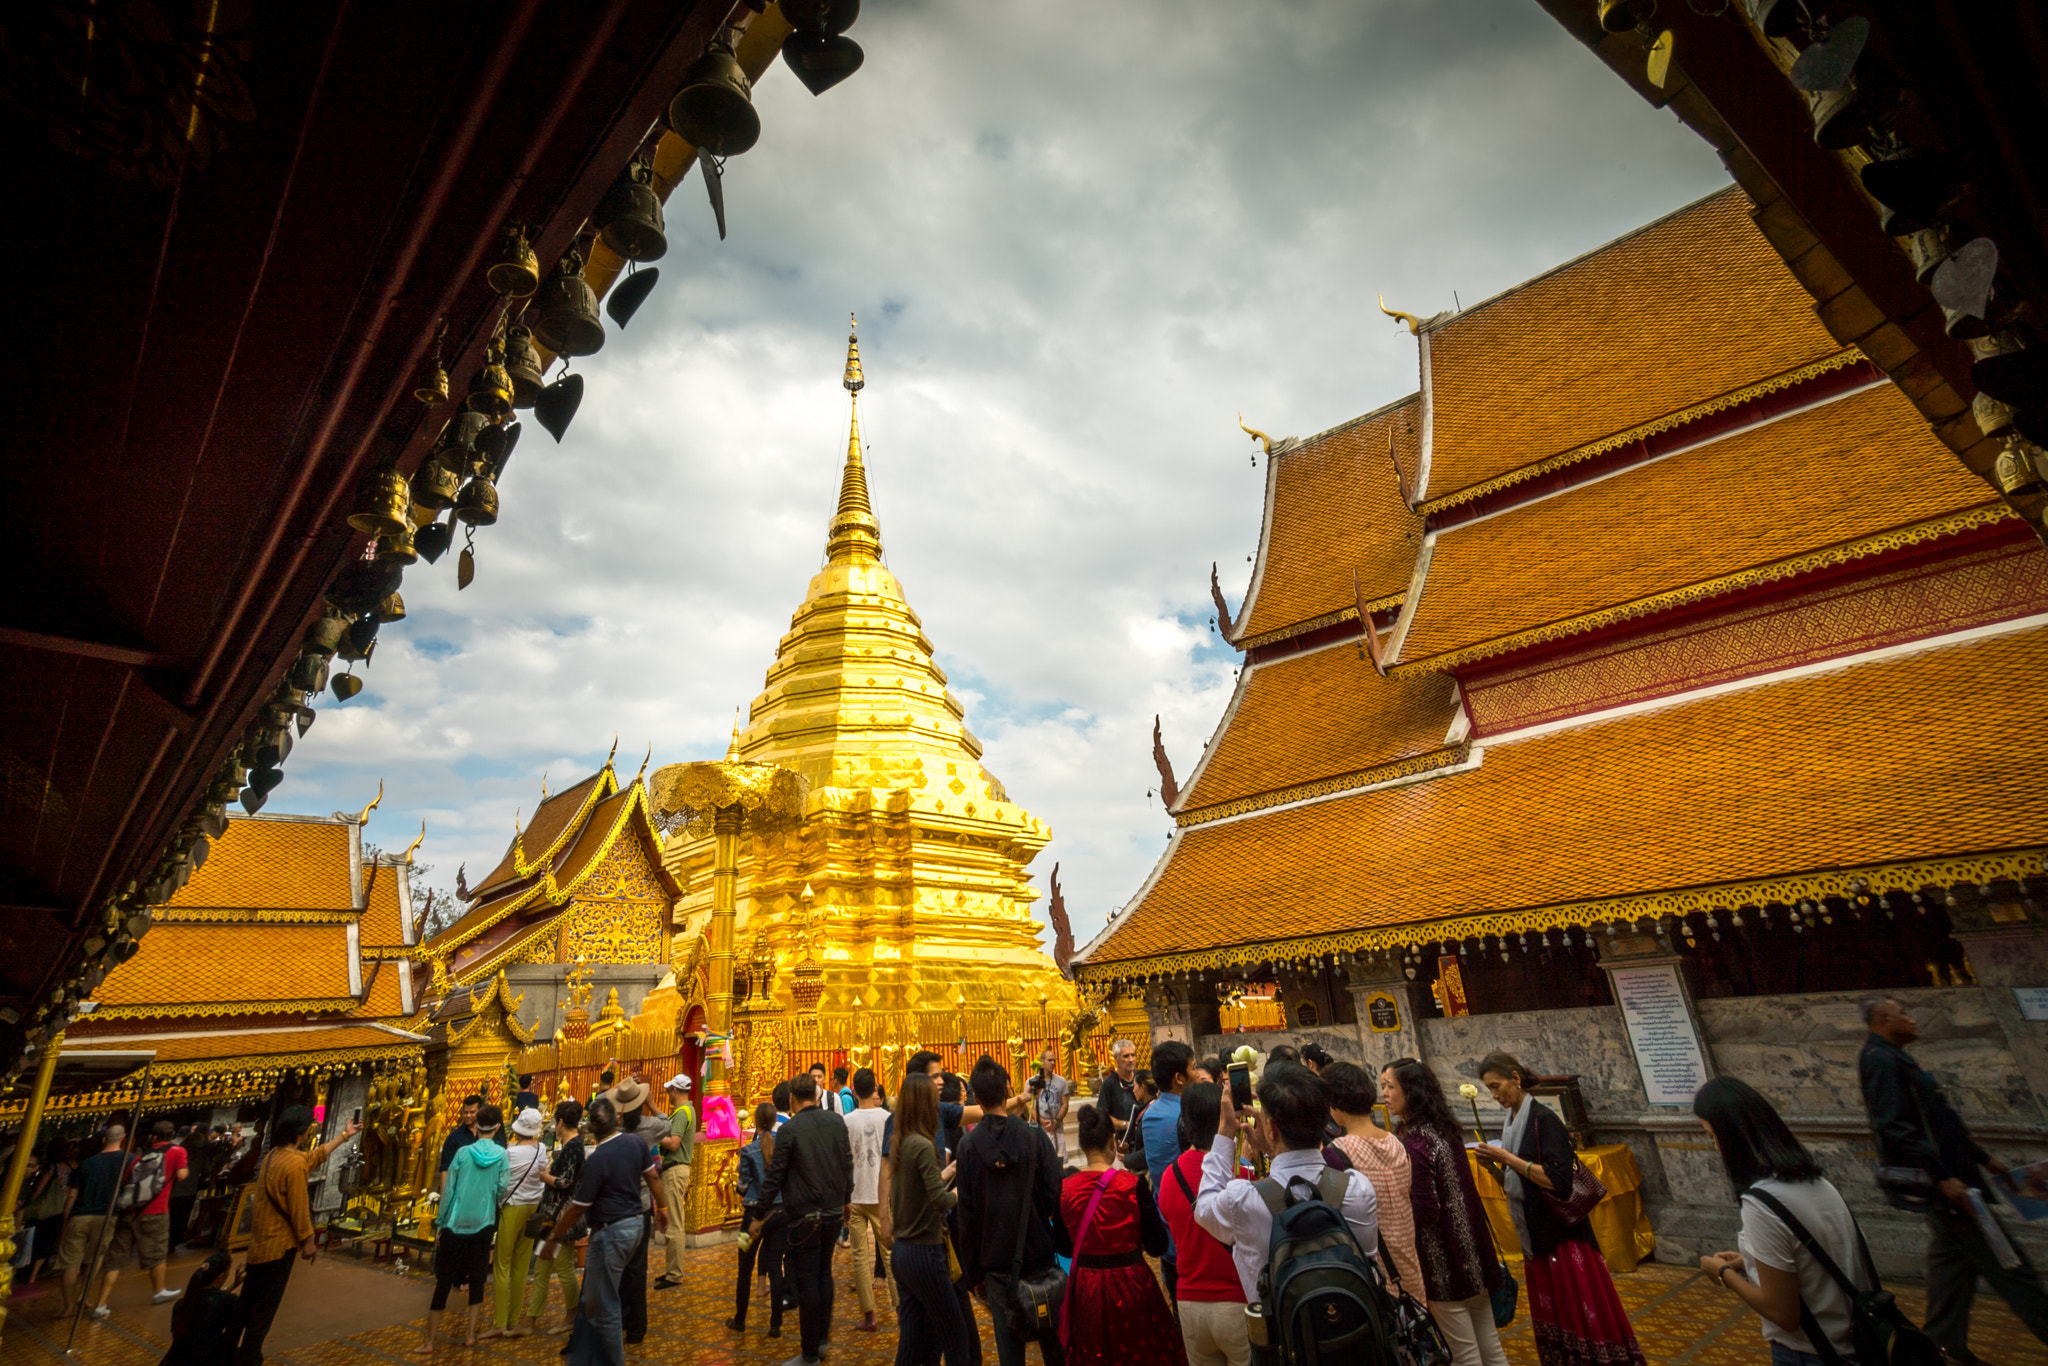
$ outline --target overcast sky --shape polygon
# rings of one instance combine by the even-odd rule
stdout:
[[[1642,103],[1530,0],[1337,0],[1285,3],[867,0],[854,34],[868,55],[855,78],[814,99],[778,64],[755,93],[765,133],[725,174],[730,238],[721,243],[694,175],[671,200],[660,286],[633,325],[581,366],[589,394],[564,445],[530,428],[502,485],[502,521],[477,535],[477,581],[458,595],[453,553],[406,576],[407,621],[385,629],[362,696],[343,706],[326,696],[271,811],[355,809],[387,783],[367,838],[403,848],[424,818],[436,883],[492,866],[547,775],[556,789],[594,770],[618,735],[622,768],[722,755],[736,706],[751,700],[820,557],[845,445],[846,399],[839,385],[848,311],[860,314],[871,488],[888,552],[998,778],[1055,833],[1033,870],[1041,884],[1056,860],[1082,944],[1148,875],[1168,832],[1148,752],[1153,714],[1185,778],[1229,699],[1237,657],[1212,636],[1206,579],[1213,559],[1234,609],[1243,598],[1259,531],[1264,479],[1234,414],[1274,434],[1308,436],[1417,388],[1414,341],[1375,309],[1375,294],[1418,314],[1474,303],[1726,184],[1724,169],[1696,136]]]

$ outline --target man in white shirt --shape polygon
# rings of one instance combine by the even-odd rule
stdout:
[[[846,1225],[851,1232],[855,1286],[863,1316],[856,1329],[862,1332],[877,1332],[874,1270],[878,1245],[887,1280],[888,1251],[891,1239],[889,1170],[883,1156],[885,1130],[891,1115],[883,1109],[873,1070],[861,1067],[850,1078],[857,1108],[845,1117],[853,1160],[852,1201],[847,1205]]]
[[[1321,1152],[1330,1109],[1322,1081],[1305,1067],[1286,1063],[1269,1066],[1257,1088],[1256,1124],[1247,1141],[1254,1150],[1272,1154],[1269,1174],[1298,1198],[1307,1198],[1327,1167]],[[1228,1086],[1224,1086],[1217,1134],[1205,1159],[1194,1211],[1195,1222],[1219,1240],[1232,1246],[1233,1260],[1248,1304],[1260,1303],[1259,1280],[1268,1260],[1273,1216],[1255,1182],[1234,1177],[1236,1158],[1234,1140],[1240,1126]],[[1376,1196],[1368,1177],[1355,1169],[1348,1172],[1341,1212],[1368,1259],[1374,1256],[1378,1245]]]

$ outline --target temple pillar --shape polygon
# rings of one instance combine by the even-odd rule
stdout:
[[[7,1302],[12,1289],[12,1261],[17,1250],[15,1214],[29,1159],[33,1151],[58,1058],[62,1050],[64,1036],[61,1030],[54,1033],[42,1050],[34,1082],[15,1147],[6,1170],[4,1184],[0,1184],[0,1326],[5,1324]]]
[[[730,1038],[733,1023],[734,938],[736,923],[738,841],[744,813],[738,807],[721,807],[714,816],[714,862],[711,915],[709,919],[707,959],[710,979],[706,999],[706,1022],[710,1033]],[[721,1051],[710,1056],[707,1074],[706,1095],[728,1096],[730,1087]]]
[[[1388,975],[1385,966],[1358,962],[1351,965],[1345,988],[1353,1002],[1362,1057],[1366,1070],[1377,1080],[1378,1072],[1397,1058],[1425,1059],[1415,1002],[1421,985],[1398,975]]]

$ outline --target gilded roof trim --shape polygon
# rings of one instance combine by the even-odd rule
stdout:
[[[579,833],[595,807],[619,790],[612,764],[609,760],[587,789],[582,804],[550,844],[529,862],[515,835],[514,868],[519,878],[531,877],[536,871],[546,871],[555,856],[568,845],[573,835]]]
[[[1178,813],[1175,825],[1183,827],[1205,824],[1277,806],[1304,802],[1384,785],[1413,776],[1464,764],[1470,756],[1469,745],[1460,744],[1347,773],[1284,787]]]
[[[578,887],[603,863],[638,812],[640,832],[647,838],[657,876],[674,896],[682,895],[680,888],[661,860],[663,842],[648,810],[645,783],[637,778],[633,783],[608,793],[606,799],[623,792],[629,794],[599,848],[566,885],[556,884],[552,867],[538,867],[539,877],[531,886],[514,897],[500,910],[454,938],[447,937],[452,931],[413,948],[412,955],[421,962],[443,959],[517,911],[528,908],[535,899],[544,899],[557,908],[573,898]],[[595,803],[578,812],[578,819],[564,830],[563,840],[581,833]]]
[[[2048,872],[2048,846],[1822,870],[1741,881],[1337,932],[1291,940],[1264,941],[1137,959],[1074,963],[1076,979],[1101,982],[1170,972],[1256,966],[1279,958],[1298,959],[1343,952],[1371,953],[1469,937],[1631,922],[1651,918],[1847,895],[1851,879],[1863,879],[1873,892],[2019,879]]]
[[[1721,597],[1750,588],[1795,578],[1807,573],[2010,520],[2021,520],[2004,502],[1993,502],[1688,585],[1608,608],[1568,618],[1445,653],[1395,663],[1390,670],[1450,670],[1475,661],[1594,631],[1614,624]]]
[[[1862,351],[1852,346],[1814,361],[1575,448],[1533,462],[1481,482],[1417,504],[1417,511],[1426,517],[1483,498],[1691,423],[1832,372],[1866,362]]]
[[[153,923],[337,924],[346,924],[360,920],[367,908],[361,907],[346,910],[243,908],[200,908],[160,905],[150,908]]]
[[[495,1002],[502,1010],[504,1023],[509,1033],[522,1044],[532,1044],[534,1031],[517,1017],[516,1013],[524,998],[524,993],[514,998],[507,979],[501,970],[494,978],[489,989],[481,993],[471,988],[471,1014],[467,1020],[449,1030],[447,1041],[450,1047],[458,1045],[468,1038],[486,1017],[487,1008]]]
[[[312,1014],[354,1012],[362,1003],[352,995],[334,998],[257,1001],[219,1001],[99,1006],[87,1017],[94,1020],[162,1018],[276,1014]]]
[[[1233,642],[1238,649],[1246,651],[1345,622],[1359,620],[1358,607],[1354,604],[1305,621],[1272,629],[1254,636],[1241,638]],[[1388,608],[1399,606],[1406,597],[1406,589],[1366,602],[1366,608],[1369,613],[1377,613]]]

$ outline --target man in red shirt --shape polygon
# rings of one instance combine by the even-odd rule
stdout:
[[[152,1287],[152,1304],[161,1304],[176,1299],[180,1291],[166,1288],[166,1265],[170,1242],[170,1202],[174,1185],[187,1168],[188,1156],[184,1148],[174,1143],[176,1128],[169,1119],[155,1121],[150,1133],[151,1151],[162,1165],[162,1184],[154,1197],[141,1210],[125,1216],[130,1222],[139,1265],[149,1274]],[[115,1268],[110,1265],[107,1273],[109,1283],[114,1278]],[[138,1165],[146,1154],[133,1159]]]
[[[1221,1088],[1212,1082],[1187,1085],[1182,1094],[1182,1122],[1194,1138],[1192,1146],[1175,1160],[1158,1183],[1158,1204],[1172,1234],[1178,1257],[1177,1311],[1189,1366],[1249,1366],[1251,1355],[1245,1315],[1245,1297],[1230,1248],[1197,1223],[1194,1216],[1195,1193],[1200,1189],[1203,1157],[1209,1152],[1219,1127]]]

